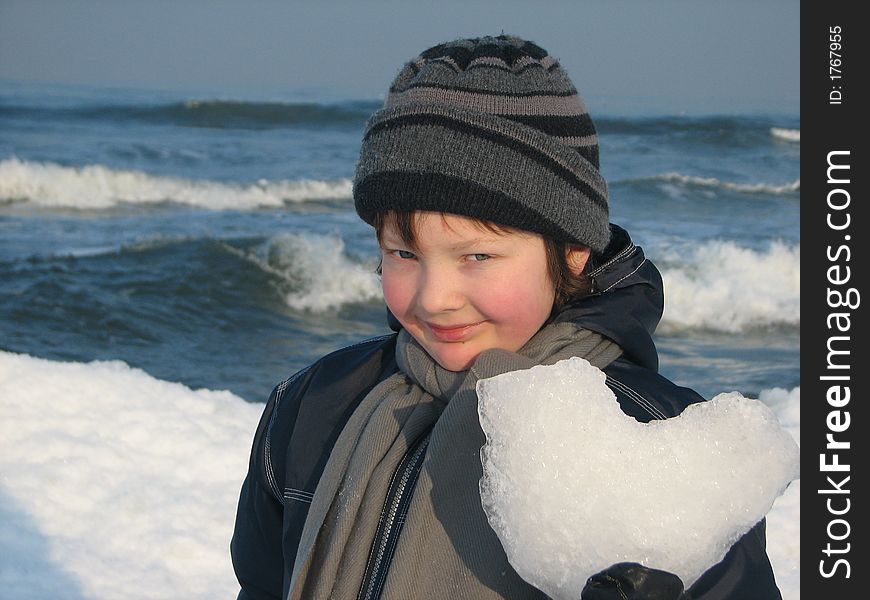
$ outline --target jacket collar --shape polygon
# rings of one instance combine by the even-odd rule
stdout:
[[[634,245],[628,233],[619,226],[611,224],[611,242],[599,257],[598,264],[589,274],[593,281],[593,293],[562,310],[552,321],[556,322],[569,321],[606,336],[621,346],[627,358],[642,366],[657,372],[658,358],[652,336],[663,314],[664,300],[662,277],[654,264],[645,257],[642,248]]]

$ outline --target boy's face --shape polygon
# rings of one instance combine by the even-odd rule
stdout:
[[[555,297],[555,289],[548,273],[546,252],[541,235],[523,232],[494,233],[481,228],[469,219],[456,215],[421,212],[417,221],[417,250],[408,249],[393,224],[388,222],[381,231],[383,292],[388,307],[405,328],[443,368],[453,371],[461,371],[469,368],[480,353],[486,349],[499,348],[516,351],[534,335],[549,317]]]

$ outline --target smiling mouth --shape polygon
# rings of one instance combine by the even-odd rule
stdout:
[[[460,342],[469,337],[474,330],[482,323],[482,322],[452,326],[440,326],[430,323],[425,323],[435,338],[443,342]]]

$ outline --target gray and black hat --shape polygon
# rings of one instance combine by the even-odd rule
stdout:
[[[560,63],[536,44],[509,35],[459,40],[435,46],[405,65],[391,86],[383,108],[372,115],[366,129],[355,174],[353,195],[357,212],[369,224],[380,211],[439,211],[477,218],[538,233],[557,240],[582,244],[601,252],[609,241],[607,184],[599,172],[598,135],[584,103]]]

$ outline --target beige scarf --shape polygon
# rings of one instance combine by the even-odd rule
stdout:
[[[501,544],[488,523],[479,497],[479,481],[482,475],[480,452],[486,438],[479,425],[475,384],[481,379],[579,355],[601,369],[621,355],[621,348],[604,337],[566,322],[543,327],[518,353],[496,349],[483,352],[468,371],[454,372],[441,368],[405,330],[399,333],[396,356],[400,370],[373,389],[362,401],[339,436],[314,495],[301,538],[288,595],[288,600],[357,599],[391,478],[411,445],[434,425],[419,477],[381,596],[384,600],[422,598],[443,599],[547,598],[544,594],[520,578],[509,564]]]

